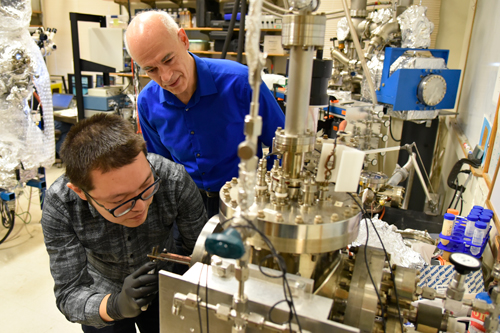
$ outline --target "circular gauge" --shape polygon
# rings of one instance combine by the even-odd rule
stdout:
[[[387,183],[388,179],[387,175],[384,174],[379,172],[367,171],[363,171],[360,176],[360,184],[365,188],[370,188],[375,191],[377,191]],[[373,161],[377,161],[378,160],[374,159],[369,162],[373,163]]]
[[[417,96],[420,102],[426,105],[430,106],[434,106],[440,103],[443,99],[446,93],[447,87],[445,79],[440,75],[436,75],[432,74],[427,76],[422,79],[418,86],[417,91]]]
[[[481,267],[481,262],[477,259],[469,255],[461,253],[452,253],[449,258],[451,263],[455,266],[456,271],[461,274],[467,274],[473,271],[479,270]]]

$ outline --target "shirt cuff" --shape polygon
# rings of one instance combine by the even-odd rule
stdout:
[[[99,312],[100,305],[102,301],[106,294],[95,294],[88,299],[85,306],[85,311],[86,325],[93,326],[96,328],[100,328],[111,325],[115,322],[107,322],[102,319]]]

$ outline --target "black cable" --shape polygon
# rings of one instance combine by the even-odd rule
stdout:
[[[207,265],[206,280],[205,293],[206,293],[205,297],[206,301],[205,300],[206,305],[206,307],[205,305],[206,311],[207,333],[209,333],[209,314],[208,303],[209,305],[208,296],[208,282],[209,268]]]
[[[285,300],[278,302],[271,307],[268,314],[271,320],[271,312],[279,303],[286,302],[289,307],[289,320],[285,322],[287,322],[289,326],[290,331],[292,331],[292,320],[294,317],[296,321],[299,328],[299,332],[303,332],[300,323],[293,300],[291,290],[286,275],[286,264],[282,256],[279,255],[271,242],[264,233],[255,226],[252,221],[244,217],[242,217],[249,225],[238,225],[233,228],[247,228],[251,229],[255,231],[259,234],[266,244],[271,252],[271,255],[267,256],[265,259],[272,257],[275,259],[279,267],[281,274],[276,276],[265,273],[262,269],[262,265],[259,263],[259,269],[262,274],[268,277],[273,278],[282,278],[283,282],[283,289]],[[227,220],[222,223],[222,225],[226,224],[230,220]]]
[[[369,228],[367,220],[370,219],[370,218],[367,213],[354,197],[351,193],[348,193],[361,210],[362,214],[362,217],[364,217],[364,219],[366,227],[366,240],[364,248],[364,257],[366,268],[378,300],[380,305],[381,310],[381,314],[384,332],[386,332],[386,327],[384,319],[384,313],[383,304],[377,289],[377,287],[373,279],[368,262],[367,257],[367,250],[369,238]]]
[[[392,117],[390,117],[390,123],[389,130],[391,138],[396,142],[401,142],[401,139],[398,140],[394,138],[392,131]]]
[[[316,11],[319,7],[320,5],[320,0],[317,0],[317,3],[314,9],[312,9],[312,12]]]
[[[244,41],[245,37],[245,18],[247,10],[247,0],[241,0],[240,22],[240,27],[238,37],[237,58],[237,62],[239,63],[243,63],[242,59],[243,57]]]
[[[460,194],[460,196],[458,197],[454,207],[452,208],[456,209],[458,205],[460,199],[461,199],[463,192],[463,190]],[[455,193],[456,196],[456,193],[459,187],[458,176],[456,180],[457,189]]]
[[[458,188],[456,188],[451,201],[448,207],[449,210],[452,206],[455,199],[456,193],[457,195]]]
[[[197,286],[197,294],[196,292],[197,298],[197,307],[198,315],[199,319],[200,333],[203,333],[202,324],[201,314],[200,307],[200,295],[199,297],[200,284],[202,276],[204,266],[202,266]],[[206,306],[208,305],[207,303]]]
[[[240,0],[235,0],[231,18],[228,29],[227,33],[223,47],[221,56],[221,60],[226,58],[227,51],[229,47],[233,33],[238,10],[240,6]],[[241,1],[245,1],[247,0],[243,0]]]
[[[390,271],[394,286],[394,290],[398,312],[399,320],[401,327],[401,331],[404,332],[403,321],[403,319],[401,315],[401,311],[400,307],[399,300],[395,278],[393,271],[392,266],[390,263],[389,257],[381,238],[372,220],[370,219],[371,223],[376,234],[382,246],[385,256],[386,259],[389,264]],[[362,209],[360,204],[355,200],[355,201],[361,209]],[[354,197],[349,193],[353,199],[354,201]],[[367,229],[367,234],[368,232],[368,227]],[[385,324],[384,327],[385,329]]]
[[[127,7],[129,15],[128,23],[130,24],[130,23],[132,19],[131,7],[130,0],[127,1],[128,9]]]

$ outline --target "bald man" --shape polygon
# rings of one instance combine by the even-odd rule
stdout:
[[[183,165],[198,187],[202,195],[209,218],[218,212],[219,199],[218,192],[225,182],[238,175],[237,145],[244,140],[244,118],[249,112],[252,90],[248,82],[248,67],[233,61],[198,57],[188,51],[189,41],[185,31],[179,27],[166,12],[149,11],[138,15],[131,22],[126,33],[127,48],[134,61],[143,69],[152,80],[141,92],[138,99],[138,109],[141,128],[148,147],[148,151],[159,154]],[[284,115],[268,88],[263,83],[260,88],[260,114],[263,120],[263,127],[257,156],[262,157],[261,143],[271,147],[276,127],[284,127]]]

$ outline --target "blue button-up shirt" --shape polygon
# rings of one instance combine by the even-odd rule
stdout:
[[[228,60],[201,58],[191,54],[196,61],[197,81],[196,90],[187,105],[183,103],[174,95],[152,80],[141,92],[138,99],[139,120],[149,151],[159,154],[185,166],[186,169],[199,188],[210,192],[218,191],[225,182],[238,175],[238,164],[237,147],[244,139],[244,119],[249,112],[252,93],[248,80],[248,68],[236,62]],[[260,90],[260,108],[259,113],[263,121],[262,133],[259,139],[258,157],[262,157],[261,142],[270,147],[277,127],[284,127],[284,115],[268,88],[262,83]]]

